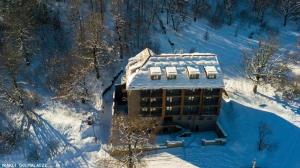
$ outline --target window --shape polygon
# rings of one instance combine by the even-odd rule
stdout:
[[[189,96],[188,99],[190,101],[194,101],[195,97],[193,96]]]
[[[152,112],[156,111],[156,108],[152,107],[150,109],[151,113]]]
[[[216,77],[216,75],[215,74],[214,74],[207,75],[207,78],[210,79],[215,79]]]
[[[154,80],[159,80],[160,79],[160,75],[151,75],[151,79]]]
[[[147,112],[148,110],[148,108],[146,107],[142,107],[142,112]]]
[[[143,102],[147,102],[149,98],[147,97],[143,97],[142,100]]]
[[[192,118],[192,116],[188,116],[188,120],[191,120]]]
[[[172,106],[167,106],[166,109],[168,111],[172,111]]]
[[[199,75],[197,74],[190,74],[190,79],[199,79]]]
[[[151,97],[150,102],[155,102],[156,100],[156,98],[152,98]]]
[[[173,98],[168,96],[167,99],[168,102],[172,102],[173,100]]]
[[[167,78],[169,80],[176,79],[176,75],[168,75]]]

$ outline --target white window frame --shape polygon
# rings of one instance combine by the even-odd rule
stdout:
[[[195,97],[193,96],[189,96],[188,99],[190,101],[194,101],[195,99]]]
[[[150,110],[151,112],[156,111],[156,108],[155,107],[151,107]]]
[[[154,102],[158,101],[157,100],[157,99],[152,97],[150,100],[151,103]]]
[[[171,106],[167,106],[166,109],[168,111],[172,111],[173,107]]]
[[[173,97],[169,96],[167,96],[167,101],[169,102],[173,102]]]

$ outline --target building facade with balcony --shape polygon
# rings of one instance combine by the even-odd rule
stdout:
[[[174,129],[178,126],[197,131],[202,131],[214,129],[220,111],[222,94],[224,87],[223,75],[216,55],[209,53],[193,53],[171,54],[155,54],[150,49],[146,49],[129,60],[124,77],[121,84],[116,86],[114,97],[114,114],[125,113],[130,117],[153,117],[157,119],[162,130]]]

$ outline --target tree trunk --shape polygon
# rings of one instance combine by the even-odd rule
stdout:
[[[96,78],[99,79],[100,77],[98,65],[98,62],[96,54],[96,50],[94,47],[93,52],[94,66],[94,68],[96,72]]]
[[[232,23],[232,16],[233,15],[229,14],[229,20],[228,25],[230,26]]]
[[[287,21],[288,15],[286,15],[288,14],[284,15],[284,22],[283,26],[285,27],[287,25]]]
[[[262,10],[260,18],[260,24],[262,24],[264,19],[264,12]]]
[[[256,94],[257,92],[257,86],[258,88],[257,82],[255,85],[254,83],[253,92],[254,93]]]
[[[255,93],[257,93],[258,83],[259,85],[260,76],[256,76],[256,80],[253,88],[253,93],[257,94]]]
[[[128,153],[129,151],[128,155],[129,154],[128,158],[129,156],[128,167],[129,168],[133,168],[134,165],[133,160],[133,153],[132,148],[130,143],[128,146],[128,151],[129,149]]]

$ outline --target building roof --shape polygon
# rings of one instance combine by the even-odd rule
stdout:
[[[136,56],[130,59],[126,68],[126,90],[135,90],[158,89],[183,89],[206,88],[223,88],[224,86],[223,75],[216,55],[211,53],[194,53],[172,54],[161,54],[157,55],[150,50],[146,49],[140,53]],[[215,79],[208,79],[205,74],[205,66],[210,70],[215,70],[217,74]],[[161,72],[161,76],[160,80],[151,80],[150,73],[151,75],[151,71],[158,72],[158,68]],[[198,79],[189,79],[187,72],[187,70],[191,72],[200,74]],[[176,80],[168,80],[166,73],[174,73],[176,71]]]

